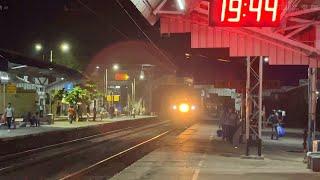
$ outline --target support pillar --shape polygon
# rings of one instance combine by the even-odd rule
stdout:
[[[261,156],[262,142],[262,118],[263,114],[262,109],[262,102],[263,80],[263,58],[264,57],[260,56],[259,63],[259,91],[258,93],[259,97],[258,102],[259,115],[258,120],[258,156]]]
[[[246,135],[246,157],[251,158],[250,153],[250,145],[255,144],[258,150],[257,157],[253,157],[258,159],[262,159],[262,118],[263,114],[262,110],[263,106],[262,107],[263,77],[263,56],[251,59],[251,57],[247,57],[246,62],[247,68],[246,95],[246,112],[245,110],[246,116],[246,127],[245,131]],[[258,73],[255,69],[255,65],[258,65]],[[256,60],[260,61],[259,62],[255,64]]]
[[[312,142],[315,138],[315,134],[316,128],[315,129],[316,123],[316,114],[317,96],[317,86],[316,88],[317,82],[317,68],[311,67],[308,70],[308,142],[307,140],[308,147],[308,151],[312,151]]]
[[[250,57],[247,57],[246,60],[247,77],[246,84],[246,90],[245,107],[245,117],[246,121],[245,125],[246,149],[246,156],[250,156],[249,155],[250,138],[249,140],[250,133],[250,128],[249,130],[250,122],[250,104],[249,100],[250,92],[250,70],[251,64]]]

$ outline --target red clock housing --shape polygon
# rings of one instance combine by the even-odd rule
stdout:
[[[287,0],[213,0],[210,4],[210,24],[214,26],[235,27],[275,27],[280,25],[281,16],[285,13],[283,12],[287,4]]]

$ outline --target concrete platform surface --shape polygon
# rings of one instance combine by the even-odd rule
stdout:
[[[55,131],[72,129],[77,128],[92,126],[109,123],[128,120],[134,120],[148,118],[154,116],[136,116],[135,118],[129,117],[121,117],[110,119],[104,119],[101,121],[99,117],[96,121],[85,121],[73,122],[71,125],[67,120],[63,121],[55,121],[55,123],[51,125],[42,125],[39,127],[28,127],[30,126],[24,127],[17,127],[16,129],[12,129],[8,131],[6,126],[4,126],[0,127],[0,140],[3,139],[13,138],[21,136],[34,135],[42,133]]]
[[[145,156],[122,171],[114,176],[111,180],[134,180],[139,179],[170,180],[193,180],[202,179],[242,180],[298,180],[302,179],[315,180],[320,180],[320,173],[314,173],[307,169],[303,162],[304,154],[300,151],[302,148],[302,139],[287,137],[282,138],[278,141],[270,140],[270,137],[265,136],[263,150],[264,160],[241,159],[245,149],[243,146],[236,148],[216,137],[217,126],[211,122],[195,124],[186,130],[177,137],[173,137],[163,143],[161,147]],[[257,152],[252,150],[252,154]]]

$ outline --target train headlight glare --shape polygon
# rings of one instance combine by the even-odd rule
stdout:
[[[173,110],[176,110],[177,108],[176,104],[175,106],[174,104],[172,107]]]
[[[190,108],[188,104],[182,103],[184,104],[180,104],[179,107],[179,111],[182,112],[189,112]]]
[[[191,110],[195,110],[196,108],[195,104],[194,106],[193,104],[191,107]]]

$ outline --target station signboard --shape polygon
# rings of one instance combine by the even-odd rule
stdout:
[[[64,89],[69,92],[70,91],[74,88],[74,86],[72,82],[68,82],[70,83],[65,83],[64,85]]]
[[[117,73],[115,73],[115,80],[120,81],[125,81],[129,79],[129,75],[127,73],[119,72]]]
[[[7,85],[6,92],[9,94],[16,94],[17,90],[17,88],[15,84],[10,83],[10,84]]]
[[[119,102],[120,100],[120,95],[107,95],[106,100],[107,98],[107,102]]]

